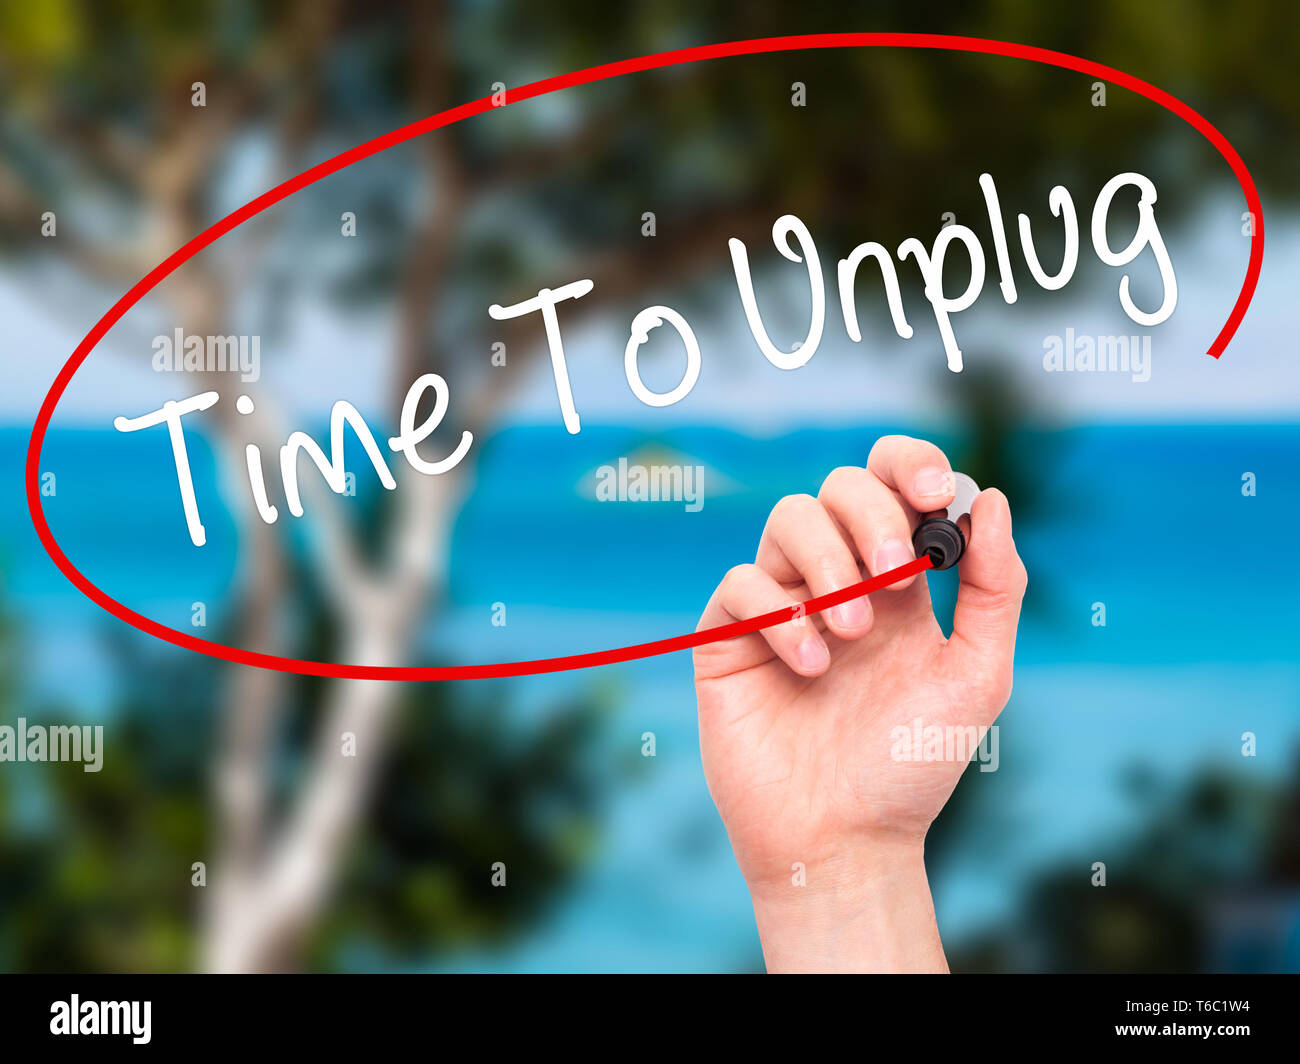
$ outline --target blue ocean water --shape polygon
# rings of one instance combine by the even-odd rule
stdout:
[[[1296,654],[1298,573],[1288,557],[1300,516],[1295,470],[1300,457],[1300,425],[1097,425],[1013,436],[1010,455],[1029,478],[1013,498],[1017,539],[1032,579],[1019,641],[1016,691],[1002,719],[1002,769],[977,780],[982,814],[934,883],[944,935],[956,940],[1005,914],[1035,867],[1135,829],[1142,816],[1119,783],[1135,764],[1176,780],[1210,763],[1278,776],[1300,743],[1300,668]],[[538,657],[600,649],[689,631],[717,579],[733,564],[751,559],[768,509],[784,493],[813,491],[834,465],[859,464],[882,432],[908,431],[945,441],[917,426],[814,428],[761,439],[705,426],[655,434],[592,425],[571,438],[558,426],[511,428],[481,442],[474,491],[455,524],[447,608],[429,621],[425,644],[439,659],[468,662]],[[675,655],[584,673],[525,679],[510,687],[523,712],[544,713],[558,695],[599,683],[617,689],[617,706],[606,740],[611,757],[637,751],[644,730],[658,736],[654,767],[608,796],[599,850],[583,877],[534,933],[502,953],[451,958],[442,967],[533,969],[709,969],[757,966],[758,954],[748,901],[699,771],[689,656]],[[73,562],[111,595],[164,623],[184,626],[197,599],[219,616],[239,561],[236,530],[211,455],[197,442],[190,449],[210,544],[199,550],[188,543],[166,442],[105,432],[54,430],[40,464],[57,475],[57,493],[44,504],[52,530]],[[106,700],[115,667],[100,638],[116,622],[80,597],[48,561],[21,508],[0,518],[4,605],[21,620],[32,687],[94,705]],[[620,458],[703,465],[703,508],[692,514],[681,502],[601,503],[590,497],[595,469]],[[0,462],[12,499],[18,498],[26,433],[2,429]],[[951,574],[933,575],[938,603],[951,598]],[[1259,757],[1241,758],[1240,735],[1258,735]],[[497,602],[509,609],[505,627],[490,623]],[[1091,623],[1098,602],[1106,604],[1106,627]],[[1256,495],[1241,491],[1246,473],[1255,475]]]

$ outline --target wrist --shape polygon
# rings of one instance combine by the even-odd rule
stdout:
[[[768,972],[947,972],[947,967],[938,933],[924,862],[923,839],[865,843],[837,850],[833,855],[793,868],[787,876],[749,885]]]

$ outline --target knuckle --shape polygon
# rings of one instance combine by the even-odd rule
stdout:
[[[907,449],[904,456],[911,469],[916,470],[923,466],[937,466],[945,470],[951,471],[952,465],[945,452],[938,446],[928,441],[920,440],[913,440]]]
[[[813,496],[807,493],[797,493],[784,498],[787,509],[795,513],[802,513],[812,509],[818,508],[818,502]]]
[[[865,471],[862,467],[850,466],[835,467],[826,477],[819,492],[819,498],[834,497],[841,497],[851,490]]]
[[[1007,586],[998,588],[963,587],[959,593],[960,601],[966,606],[977,611],[982,615],[993,615],[1002,614],[1019,607],[1021,597],[1014,587]]]
[[[850,557],[846,548],[841,549],[830,548],[818,551],[812,556],[809,575],[814,577],[817,573],[832,578],[844,573],[847,569],[850,561]]]
[[[812,496],[805,493],[783,496],[775,505],[769,517],[769,524],[782,522],[787,519],[807,512],[811,506],[816,506],[817,502]]]
[[[724,576],[720,586],[727,590],[733,590],[743,585],[749,581],[757,567],[752,563],[742,563],[734,566],[728,570]]]
[[[976,704],[986,707],[996,707],[1000,710],[1009,700],[1013,687],[1013,674],[1011,666],[1003,668],[989,669],[982,669],[968,681],[968,695]]]
[[[1027,591],[1028,581],[1028,571],[1022,560],[1017,556],[1012,576],[1012,587],[1017,599],[1022,599]]]
[[[871,449],[870,456],[879,457],[909,443],[914,442],[912,437],[900,434],[890,434],[878,438]]]
[[[815,527],[816,511],[820,509],[820,504],[806,493],[782,497],[774,506],[768,516],[760,542],[760,559],[764,547],[770,550],[782,542],[788,544],[797,537],[805,535],[808,527]]]

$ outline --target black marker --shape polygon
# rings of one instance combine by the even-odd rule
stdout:
[[[963,516],[968,516],[972,505],[981,490],[970,477],[961,473],[954,473],[955,491],[953,502],[945,509],[925,514],[913,537],[914,549],[917,557],[928,554],[935,570],[943,570],[955,565],[962,556],[966,547],[966,539],[957,522]]]

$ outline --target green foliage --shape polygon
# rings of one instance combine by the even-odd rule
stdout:
[[[1135,772],[1129,780],[1133,799],[1152,812],[1127,841],[1108,840],[1045,869],[1026,886],[1022,914],[1015,922],[950,954],[954,970],[1039,970],[1101,972],[1203,971],[1209,962],[1216,907],[1233,897],[1242,905],[1261,907],[1271,893],[1289,889],[1293,900],[1297,877],[1278,876],[1279,869],[1294,867],[1299,848],[1290,827],[1292,811],[1300,797],[1300,771],[1282,787],[1215,770],[1202,770],[1182,786],[1163,791],[1147,772]],[[1090,868],[1095,859],[1106,863],[1107,885],[1092,886]]]
[[[355,945],[412,963],[463,948],[495,944],[531,920],[580,867],[594,845],[600,785],[607,772],[598,769],[591,752],[599,733],[599,712],[585,700],[555,707],[538,724],[522,724],[508,708],[512,701],[508,688],[433,684],[412,689],[383,773],[383,786],[345,878],[343,893],[317,938],[317,957],[337,963],[343,946]],[[504,864],[507,886],[492,886],[493,865]]]
[[[211,707],[187,662],[143,659],[124,650],[128,661],[141,668],[141,693],[128,693],[112,711],[104,731],[105,752],[100,772],[86,773],[81,764],[9,764],[0,775],[0,966],[6,970],[88,972],[184,970],[192,965],[199,891],[190,886],[191,864],[207,855],[208,821],[204,791]],[[39,712],[27,711],[28,720],[64,723],[81,720],[81,714],[60,705]],[[8,724],[15,716],[8,702],[3,717]]]
[[[598,704],[587,698],[544,708],[532,725],[513,719],[513,694],[506,688],[424,683],[407,687],[396,738],[379,781],[367,827],[355,843],[335,909],[312,941],[312,962],[323,969],[348,965],[348,949],[360,946],[413,958],[491,943],[533,918],[587,857],[596,835],[598,797],[608,778],[591,752],[600,734]],[[214,865],[207,789],[216,724],[214,706],[222,672],[205,658],[143,646],[137,637],[110,640],[126,686],[105,730],[106,753],[99,773],[85,773],[78,764],[12,764],[0,773],[0,969],[31,971],[180,971],[195,965],[203,896],[221,870]],[[309,698],[297,697],[275,754],[274,775],[287,802],[316,717]],[[58,705],[27,719],[66,723],[78,715]],[[490,887],[491,864],[506,862],[509,889]],[[191,864],[207,861],[208,888],[191,886]]]

